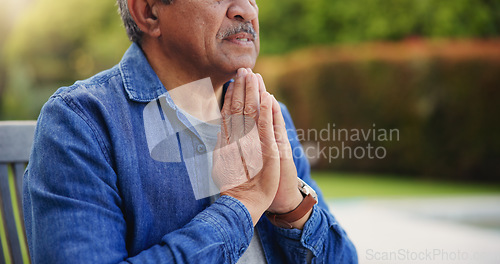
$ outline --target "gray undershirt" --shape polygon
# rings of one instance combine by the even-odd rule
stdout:
[[[207,150],[214,150],[216,145],[217,139],[217,135],[220,131],[220,125],[217,125],[204,122],[189,114],[181,109],[179,109],[186,117],[196,130],[205,145]],[[257,228],[254,228],[254,235],[252,238],[248,248],[240,258],[236,264],[256,264],[267,263],[261,242],[260,241],[260,237],[258,233]],[[211,162],[213,158],[212,151],[207,151],[207,157],[210,161],[209,164],[213,164]],[[211,197],[210,196],[212,204],[220,195],[216,195]]]

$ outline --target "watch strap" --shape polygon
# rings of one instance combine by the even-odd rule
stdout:
[[[266,212],[266,215],[273,224],[283,228],[293,229],[292,223],[300,219],[309,212],[311,208],[315,205],[317,201],[312,195],[313,194],[308,194],[296,208],[290,212],[279,214],[268,212]]]

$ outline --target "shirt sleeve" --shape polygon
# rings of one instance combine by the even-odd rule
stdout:
[[[310,166],[300,143],[298,139],[295,127],[286,106],[280,104],[287,129],[289,140],[294,154],[293,156],[298,175],[317,192],[319,201],[314,207],[310,217],[304,226],[303,230],[293,229],[285,229],[273,226],[273,228],[279,237],[277,240],[284,252],[289,263],[305,263],[312,253],[312,263],[358,263],[356,250],[353,244],[343,229],[329,210],[321,191],[310,175]]]
[[[26,230],[32,263],[235,263],[247,248],[253,235],[252,219],[244,205],[234,198],[224,196],[200,213],[185,226],[164,236],[160,243],[132,257],[128,255],[126,241],[127,235],[127,223],[124,218],[119,190],[116,186],[117,176],[112,167],[106,144],[83,114],[68,101],[59,96],[53,96],[42,110],[35,133],[35,141],[24,181],[24,191],[23,202]]]

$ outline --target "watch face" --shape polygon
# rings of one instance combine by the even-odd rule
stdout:
[[[306,196],[309,194],[317,201],[318,201],[317,193],[315,192],[316,191],[305,182],[302,179],[298,178],[298,187],[301,192]]]

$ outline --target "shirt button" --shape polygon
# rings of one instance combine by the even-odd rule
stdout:
[[[200,153],[204,153],[206,152],[206,148],[205,145],[201,144],[200,143],[197,147],[197,151]]]
[[[246,248],[243,244],[240,248],[239,253],[240,251],[240,255],[244,254],[244,253],[246,249]]]

